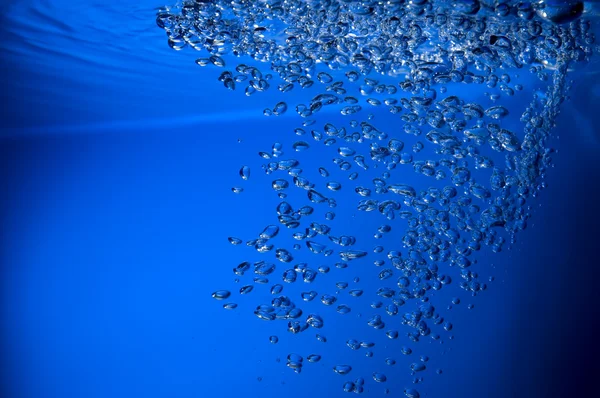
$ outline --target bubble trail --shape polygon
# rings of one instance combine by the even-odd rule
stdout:
[[[377,332],[391,348],[344,338],[352,352],[369,348],[362,361],[385,357],[387,377],[375,363],[369,374],[339,383],[342,391],[360,393],[377,383],[387,383],[401,373],[429,374],[424,359],[402,369],[388,356],[397,352],[410,357],[425,337],[443,342],[454,327],[434,305],[434,291],[459,288],[474,297],[488,288],[477,272],[477,258],[509,247],[531,219],[530,205],[545,187],[544,176],[552,164],[553,150],[547,146],[561,105],[567,99],[569,69],[585,67],[594,54],[595,37],[583,16],[583,1],[498,2],[467,0],[453,2],[434,0],[376,2],[339,0],[187,1],[157,12],[156,24],[167,33],[168,44],[177,51],[187,47],[202,53],[195,61],[202,73],[213,74],[226,90],[257,97],[269,89],[279,95],[263,113],[268,116],[296,117],[300,126],[290,129],[290,137],[305,136],[287,147],[276,141],[270,151],[259,152],[265,175],[273,175],[263,193],[280,198],[273,219],[256,228],[264,232],[245,241],[230,236],[229,242],[239,250],[251,249],[249,256],[269,256],[269,260],[249,258],[232,270],[244,287],[236,289],[246,300],[261,300],[252,307],[257,318],[293,335],[323,330],[360,312],[336,301],[347,298],[354,308],[369,308],[350,330],[340,329],[339,333]],[[336,209],[340,202],[375,220],[371,243],[358,231],[338,230],[331,221],[354,217]],[[362,286],[352,270],[370,268],[378,287]],[[300,374],[304,357],[289,353],[286,366]],[[270,288],[271,300],[257,292],[270,277],[279,282]],[[386,131],[376,121],[381,114],[394,119],[394,129]],[[236,182],[250,183],[250,166],[241,166]],[[411,398],[422,396],[415,388],[392,392]],[[217,290],[211,297],[222,301],[232,296],[230,290]],[[352,365],[335,365],[335,372],[346,376]],[[513,98],[528,99],[526,109],[516,109]],[[306,352],[307,363],[319,362],[322,355]],[[294,289],[314,282],[319,291]],[[287,247],[281,235],[292,236],[293,246]],[[246,272],[252,269],[256,276],[249,282]],[[317,159],[320,164],[313,170],[307,166]],[[233,186],[233,193],[243,193],[243,187]],[[326,342],[324,335],[316,334],[318,342]],[[286,159],[286,150],[299,158]],[[343,122],[329,117],[336,112]],[[318,160],[313,153],[328,153]],[[413,171],[418,178],[406,178]]]

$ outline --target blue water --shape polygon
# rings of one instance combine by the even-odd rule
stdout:
[[[544,177],[547,187],[528,203],[532,216],[513,244],[494,254],[488,246],[471,256],[472,268],[488,288],[474,297],[459,287],[459,269],[445,270],[455,282],[430,296],[437,312],[453,325],[451,332],[435,329],[443,338],[410,342],[404,325],[394,325],[401,337],[393,341],[383,335],[395,321],[382,314],[389,327],[379,331],[364,325],[376,311],[370,307],[381,281],[371,258],[374,245],[401,250],[406,221],[355,210],[359,198],[353,188],[383,172],[373,166],[354,183],[332,161],[338,149],[292,133],[302,122],[292,108],[319,93],[316,88],[307,95],[297,88],[285,96],[289,111],[280,117],[262,115],[283,98],[275,88],[248,98],[241,89],[229,92],[218,80],[221,69],[195,65],[198,53],[189,48],[174,52],[155,20],[162,3],[144,0],[137,2],[40,0],[4,2],[0,28],[1,108],[0,140],[1,390],[2,397],[301,397],[344,397],[343,382],[365,377],[365,396],[402,396],[405,388],[416,388],[423,397],[594,397],[598,362],[598,210],[600,130],[597,104],[600,99],[600,62],[597,56],[568,74],[573,83],[547,144],[558,151]],[[329,224],[336,235],[354,234],[369,260],[351,260],[347,269],[334,268],[339,256],[317,257],[281,225],[275,248],[286,247],[294,256],[293,264],[306,261],[312,268],[327,264],[332,270],[308,285],[299,280],[285,289],[306,314],[313,312],[323,315],[326,344],[316,341],[314,329],[294,335],[286,331],[287,321],[262,322],[253,313],[257,305],[271,302],[270,289],[286,266],[280,262],[268,285],[258,285],[245,297],[237,292],[251,277],[235,283],[232,268],[244,261],[275,260],[273,253],[258,254],[253,248],[232,246],[226,238],[254,239],[268,224],[278,224],[276,208],[280,201],[270,182],[286,174],[265,175],[260,151],[270,152],[274,142],[283,144],[284,158],[300,158],[306,176],[321,186],[317,189],[336,199],[337,208],[316,205],[312,221]],[[519,114],[541,83],[524,72],[518,80],[525,92],[499,102]],[[373,124],[391,136],[400,134],[397,119],[384,109],[362,110],[374,114]],[[319,302],[322,294],[337,294],[333,282],[344,281],[366,293],[358,299],[341,290],[336,304],[327,308]],[[227,312],[210,294],[219,289],[229,289],[238,308]],[[305,191],[290,186],[286,200],[296,207],[309,204]],[[365,356],[367,349],[352,351],[344,343],[349,339],[375,342],[372,359]],[[317,118],[339,126],[349,120],[337,111],[324,109]],[[428,356],[422,382],[415,384],[409,368],[423,356]],[[592,30],[598,34],[598,5],[587,1],[584,16],[592,21]],[[305,357],[300,375],[285,366],[290,352]],[[407,168],[401,183],[420,187],[424,178]],[[353,369],[346,378],[330,370],[336,364],[351,364]],[[381,224],[389,224],[393,231],[378,240],[372,237]],[[318,291],[315,301],[304,305],[299,291]],[[478,100],[480,93],[465,86],[460,98]],[[330,180],[340,181],[343,190],[331,193],[323,185]],[[291,145],[301,139],[311,146],[306,152],[294,152]],[[244,164],[251,168],[250,180],[242,181],[237,173]],[[353,307],[347,316],[334,313],[340,303]],[[372,372],[384,372],[387,382],[374,383]],[[327,180],[316,174],[321,165],[332,174]],[[322,355],[319,363],[306,363],[310,353]],[[403,344],[413,348],[410,357],[399,353]],[[335,220],[326,221],[324,211],[336,211]],[[384,364],[387,357],[396,359],[394,367]],[[268,343],[271,334],[279,337],[278,344]],[[231,193],[231,187],[244,187],[241,194]],[[409,152],[416,139],[405,138]],[[303,245],[299,252],[291,248],[295,242]],[[336,249],[328,240],[314,239]]]

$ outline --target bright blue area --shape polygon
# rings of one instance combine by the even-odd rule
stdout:
[[[575,85],[558,121],[555,166],[547,174],[548,187],[537,200],[532,221],[511,251],[478,253],[476,267],[483,280],[495,275],[487,291],[473,298],[457,287],[459,278],[434,296],[433,303],[454,326],[452,341],[444,331],[444,345],[427,338],[415,345],[403,337],[392,341],[371,328],[352,329],[358,312],[365,322],[372,313],[370,293],[381,285],[370,259],[351,262],[348,270],[334,269],[334,260],[322,258],[333,270],[310,286],[299,282],[284,289],[299,302],[300,289],[333,294],[332,283],[360,276],[365,295],[358,300],[341,292],[339,302],[352,306],[352,313],[342,316],[318,302],[302,305],[306,313],[314,311],[324,315],[327,344],[316,342],[313,330],[294,336],[285,331],[285,322],[261,322],[251,313],[256,305],[270,301],[269,285],[258,286],[246,297],[239,297],[231,269],[242,261],[259,259],[252,248],[230,246],[227,236],[252,239],[268,224],[277,223],[275,208],[280,201],[269,186],[274,177],[261,173],[258,151],[269,151],[273,142],[282,142],[286,157],[301,158],[306,175],[326,188],[315,170],[323,164],[344,187],[330,196],[337,198],[339,214],[351,214],[357,200],[352,184],[331,164],[332,149],[292,132],[299,122],[295,115],[267,119],[260,112],[280,99],[274,92],[248,99],[240,92],[227,92],[215,79],[221,71],[194,65],[195,53],[169,49],[163,32],[153,23],[156,4],[146,1],[133,7],[115,1],[81,4],[53,1],[7,3],[1,18],[2,128],[0,132],[0,321],[0,396],[18,398],[139,397],[343,397],[342,382],[363,375],[370,396],[382,396],[386,386],[395,398],[412,383],[408,366],[422,354],[430,356],[423,384],[415,386],[425,397],[583,397],[597,374],[597,251],[599,214],[597,208],[599,131],[597,63],[573,75]],[[405,225],[355,211],[355,217],[325,222],[323,207],[316,205],[312,220],[329,224],[338,233],[359,230],[358,240],[368,242],[378,225],[388,223],[395,229],[380,244],[392,248]],[[322,354],[321,363],[306,363],[300,376],[284,366],[289,352]],[[350,338],[375,341],[374,358],[359,360],[366,350],[350,351],[343,343]],[[216,289],[231,289],[238,309],[227,312],[209,295]],[[298,207],[307,203],[303,191],[290,187],[288,201]],[[331,365],[348,362],[354,369],[347,378],[332,373]],[[394,131],[393,118],[378,115],[373,123],[383,130]],[[282,229],[274,242],[281,247],[291,248],[290,231]],[[309,151],[294,155],[290,145],[297,140],[309,141]],[[390,379],[383,385],[375,385],[369,375],[379,369]],[[244,163],[252,168],[251,180],[244,182],[236,174]],[[293,263],[314,260],[304,246]],[[419,185],[420,178],[408,168],[405,183]],[[415,354],[404,358],[397,349],[410,344]],[[336,125],[346,119],[331,113],[323,117]],[[398,360],[393,370],[382,362],[387,356]],[[461,304],[445,310],[454,296],[461,298]],[[276,346],[267,341],[272,333],[281,339]],[[241,195],[231,193],[232,186],[244,186]]]

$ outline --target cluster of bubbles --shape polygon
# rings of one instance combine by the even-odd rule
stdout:
[[[381,245],[373,248],[380,286],[373,308],[383,310],[368,319],[367,324],[393,340],[399,337],[399,331],[385,324],[403,325],[412,343],[426,336],[439,340],[438,328],[453,329],[431,303],[430,294],[451,283],[453,275],[459,275],[461,288],[474,295],[487,288],[471,266],[477,262],[472,255],[486,246],[496,253],[515,240],[515,233],[526,228],[531,212],[527,202],[545,187],[543,178],[552,161],[547,141],[569,87],[568,70],[589,61],[595,46],[589,22],[581,18],[585,5],[580,1],[429,0],[356,1],[352,0],[190,0],[158,11],[157,24],[167,32],[169,46],[178,51],[188,46],[206,55],[196,60],[197,65],[222,69],[218,79],[228,90],[243,90],[248,97],[267,90],[278,90],[283,98],[291,90],[307,90],[306,102],[290,106],[283,100],[262,112],[267,116],[280,116],[293,108],[303,122],[293,132],[299,136],[312,136],[295,142],[291,147],[299,157],[316,144],[328,146],[336,153],[332,164],[346,174],[351,185],[358,184],[360,174],[374,169],[385,170],[366,184],[352,186],[357,196],[356,210],[375,213],[385,223],[378,227],[374,238],[385,236],[402,219],[407,225],[400,247],[386,251]],[[257,318],[267,321],[283,320],[292,335],[324,327],[324,319],[317,313],[304,314],[300,305],[318,298],[325,306],[334,306],[340,315],[351,313],[351,307],[338,302],[338,293],[350,287],[347,282],[336,282],[337,295],[304,292],[298,297],[283,296],[284,286],[300,280],[309,283],[331,271],[329,265],[294,264],[293,251],[305,246],[311,254],[327,257],[339,255],[335,268],[344,269],[352,261],[369,257],[369,252],[357,248],[356,236],[334,234],[329,225],[310,220],[317,206],[326,209],[325,221],[335,219],[336,194],[344,184],[330,179],[327,168],[319,167],[319,175],[327,180],[321,189],[304,175],[299,159],[283,159],[283,145],[275,142],[270,151],[260,152],[264,174],[277,174],[270,184],[281,200],[276,210],[278,224],[267,225],[261,233],[244,243],[259,253],[274,253],[275,261],[246,261],[232,269],[237,278],[251,272],[255,279],[238,291],[242,296],[251,292],[256,284],[266,284],[283,263],[280,282],[271,286],[272,302],[259,304],[253,311]],[[390,133],[377,129],[371,113],[360,119],[366,109],[387,109],[397,120],[398,132]],[[335,111],[348,118],[347,125],[317,124],[317,116],[327,117],[326,109]],[[280,233],[280,226],[293,232],[293,250],[274,246],[273,239]],[[306,191],[306,203],[295,207],[284,200],[291,186]],[[510,106],[512,99],[531,91],[532,101],[519,115]],[[359,393],[364,391],[363,377],[342,383],[343,391]],[[543,89],[529,89],[518,83],[521,73],[529,72]],[[290,352],[286,366],[300,374],[304,357]],[[409,168],[419,175],[423,186],[403,184],[403,173]],[[350,339],[346,344],[353,350],[370,348],[375,344]],[[413,375],[426,369],[427,357],[410,365]],[[337,374],[348,375],[353,367],[342,364],[332,367]],[[225,289],[213,292],[214,299],[228,300],[232,294]],[[250,179],[250,166],[243,166],[238,173],[243,182]],[[385,383],[388,378],[380,371],[372,374],[375,383]],[[406,397],[419,398],[419,391],[409,387],[403,391]],[[351,297],[361,297],[363,289],[348,289]],[[321,355],[309,354],[306,362],[320,362]],[[243,245],[242,239],[229,237],[231,245]],[[409,302],[417,303],[412,310],[400,311]],[[403,346],[400,353],[410,355],[413,349]],[[228,301],[223,308],[234,309],[238,305]],[[233,193],[243,193],[243,187],[233,187]],[[300,228],[304,218],[310,218],[305,229]],[[326,337],[316,332],[317,339],[325,343]],[[386,363],[393,366],[396,360],[387,357]],[[228,68],[237,58],[245,61]]]

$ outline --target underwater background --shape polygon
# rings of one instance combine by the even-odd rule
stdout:
[[[470,267],[488,287],[475,295],[460,285],[461,271],[440,261],[439,271],[449,274],[454,282],[428,293],[437,313],[450,323],[432,326],[417,343],[405,336],[411,329],[385,314],[388,298],[375,293],[385,284],[380,270],[390,269],[395,290],[402,266],[373,266],[374,246],[401,251],[407,258],[406,220],[357,210],[357,185],[366,186],[386,169],[374,162],[351,181],[331,160],[341,155],[342,139],[328,147],[308,132],[314,129],[293,111],[326,87],[317,81],[308,95],[299,86],[284,94],[273,81],[271,89],[247,96],[240,81],[235,91],[223,88],[222,68],[215,64],[202,67],[196,61],[203,54],[167,38],[162,13],[180,14],[177,5],[145,1],[3,1],[0,19],[0,390],[3,397],[346,397],[345,383],[364,378],[363,396],[421,397],[587,397],[600,393],[597,331],[599,327],[600,62],[595,51],[566,73],[572,82],[546,144],[555,151],[538,195],[527,198],[527,227],[498,251],[484,245],[470,256]],[[488,108],[499,103],[519,116],[551,81],[542,82],[524,68],[516,81],[523,86],[522,92],[491,101],[471,84],[449,85],[448,92]],[[257,306],[271,301],[274,283],[304,309],[303,319],[312,312],[325,320],[323,328],[310,322],[307,331],[289,333],[287,319],[267,322],[257,317]],[[356,239],[355,249],[370,253],[337,267],[342,249],[323,237],[319,242],[336,251],[330,257],[291,236],[312,222],[330,225],[333,235]],[[301,281],[305,271],[289,286],[280,277],[288,265],[274,255],[275,250],[247,247],[269,225],[279,225],[274,248],[287,248],[295,257],[291,264],[304,263],[315,269],[327,265],[311,285]],[[428,148],[438,143],[407,136],[398,117],[384,106],[365,105],[356,120],[367,120],[389,135],[406,141],[406,150],[417,158],[420,150],[410,150],[418,139]],[[265,163],[297,158],[305,170],[303,175],[320,185],[315,189],[336,199],[336,208],[306,200],[306,189],[280,170],[271,173]],[[277,210],[284,199],[296,208],[311,204],[316,212],[297,230],[281,224]],[[231,270],[247,260],[249,265],[265,259],[278,265],[268,283]],[[341,127],[355,116],[342,115],[334,103],[315,117],[321,130],[325,122]],[[582,17],[597,35],[600,5],[594,2],[563,2],[585,6]],[[394,182],[420,187],[426,177],[410,167]],[[289,110],[280,116],[264,116],[265,107],[271,109],[284,98]],[[366,324],[378,312],[388,325],[383,331]],[[301,373],[289,364],[288,354],[305,357]],[[419,298],[407,299],[399,313],[413,311]],[[273,1],[235,2],[245,7],[265,7]],[[347,144],[369,158],[368,143]],[[356,350],[347,347],[348,338],[369,343]],[[441,2],[441,7],[473,6],[474,2]],[[228,301],[215,301],[214,292],[232,292]],[[318,291],[314,302],[302,299],[301,292]],[[226,70],[235,70],[235,57],[224,57]],[[341,182],[340,191],[324,186],[329,179]],[[324,293],[336,297],[332,306],[320,302]],[[330,0],[309,2],[313,7],[332,7]],[[289,180],[289,188],[273,187],[279,177]],[[352,365],[346,376],[331,367]],[[383,223],[392,231],[374,238]],[[186,2],[202,9],[212,1]],[[332,177],[324,180],[317,171],[322,166]],[[243,286],[254,286],[247,296],[238,293]],[[400,335],[393,339],[386,332],[392,326]],[[398,2],[426,7],[427,1]],[[232,246],[230,237],[239,237],[244,243]],[[426,364],[426,370],[414,372],[414,364]],[[314,339],[317,332],[327,337],[326,343]],[[378,299],[386,302],[382,308],[371,307]],[[311,353],[322,358],[314,363],[307,359]],[[340,289],[336,282],[350,282],[350,287]],[[228,302],[238,305],[232,310],[222,309]],[[348,290],[365,291],[353,298]],[[352,307],[347,315],[337,305]]]

